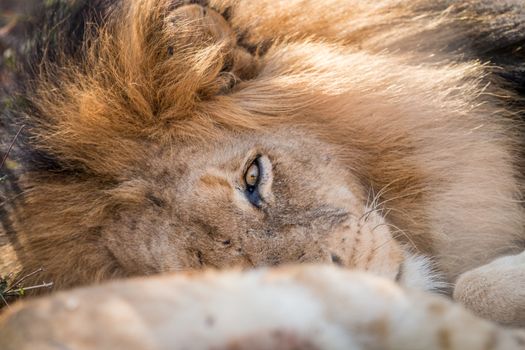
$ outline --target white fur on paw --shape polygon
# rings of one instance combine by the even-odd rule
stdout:
[[[479,316],[507,325],[512,326],[525,327],[525,252],[518,255],[502,257],[488,264],[462,274],[457,281],[454,292],[454,299],[460,302]]]

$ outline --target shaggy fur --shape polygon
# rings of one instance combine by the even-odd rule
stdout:
[[[134,0],[119,4],[95,3],[95,11],[82,5],[74,11],[84,14],[85,25],[63,34],[54,26],[37,46],[37,63],[25,69],[35,73],[22,88],[17,107],[7,113],[12,130],[25,125],[19,144],[23,169],[18,182],[23,193],[3,220],[24,274],[44,265],[44,279],[53,281],[58,289],[114,278],[207,267],[254,266],[301,262],[325,262],[367,270],[404,283],[434,287],[429,270],[414,262],[420,254],[432,257],[433,267],[450,284],[462,273],[524,248],[525,234],[519,166],[520,61],[524,7],[517,0],[495,5],[490,1],[375,1],[339,0],[251,1],[215,0],[203,5],[171,0]],[[255,196],[246,184],[245,173],[256,162],[260,170]]]

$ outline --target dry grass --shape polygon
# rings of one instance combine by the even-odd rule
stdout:
[[[25,29],[30,20],[30,16],[28,14],[38,1],[32,0],[2,0],[0,4],[0,109],[7,105],[14,83],[14,73],[18,62],[18,58],[22,53],[23,44],[27,37]],[[19,276],[13,271],[0,271],[0,308],[7,306],[14,300],[24,295],[26,291],[38,288],[45,288],[50,287],[53,283],[44,283],[37,285],[24,286],[24,281],[28,278],[38,274],[43,271],[39,269],[28,275],[23,276]],[[15,140],[8,145],[4,145],[4,154],[1,158],[0,169],[0,182],[6,181],[6,177],[2,173],[1,169],[3,169],[8,159],[8,155],[12,149]]]
[[[49,288],[53,286],[53,282],[47,282],[43,281],[39,284],[26,286],[23,284],[26,280],[43,272],[43,268],[40,268],[26,275],[18,275],[13,271],[9,271],[7,275],[4,275],[5,271],[0,271],[0,309],[3,307],[9,307],[10,301],[21,297],[25,295],[26,291],[44,288]],[[1,160],[0,167],[0,173],[4,167],[11,151],[12,150],[16,140],[23,128],[22,126],[14,137]],[[6,176],[0,176],[0,182],[6,181]]]
[[[10,301],[24,296],[26,292],[32,290],[45,288],[49,288],[53,286],[53,282],[48,282],[42,281],[42,283],[36,285],[24,286],[24,282],[28,279],[41,273],[45,270],[42,268],[36,270],[31,273],[18,277],[14,277],[15,275],[11,273],[4,277],[0,277],[0,308],[5,306],[9,307]]]

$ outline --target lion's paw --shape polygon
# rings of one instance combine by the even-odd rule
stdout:
[[[454,292],[454,299],[460,302],[479,316],[499,322],[506,325],[525,327],[525,252],[518,255],[502,257],[488,264],[466,272],[459,277],[456,284]]]

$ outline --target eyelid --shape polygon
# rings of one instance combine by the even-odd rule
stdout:
[[[258,160],[261,156],[259,153],[254,153],[254,154],[246,159],[242,173],[243,179],[248,170],[254,162]]]

